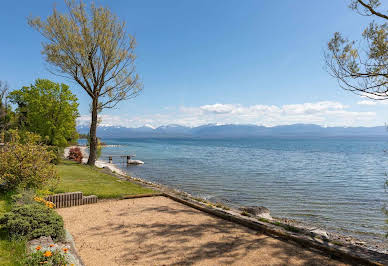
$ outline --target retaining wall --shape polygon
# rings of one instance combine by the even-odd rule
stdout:
[[[52,202],[55,204],[55,208],[60,208],[76,206],[82,205],[89,204],[97,203],[97,196],[93,195],[87,196],[83,196],[83,192],[67,192],[69,193],[64,193],[52,195],[45,197],[45,200]]]

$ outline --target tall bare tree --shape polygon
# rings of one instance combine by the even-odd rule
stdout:
[[[379,0],[352,0],[349,7],[364,16],[370,16],[378,20],[372,21],[365,29],[362,34],[362,40],[358,41],[351,41],[345,38],[338,32],[334,33],[333,37],[328,44],[328,48],[325,54],[326,64],[331,75],[335,77],[342,88],[367,97],[378,100],[384,100],[388,99],[388,15],[379,10],[381,8],[381,4]]]
[[[88,165],[94,165],[96,158],[97,142],[96,133],[99,113],[106,108],[113,108],[121,101],[136,97],[143,87],[138,75],[135,71],[135,56],[134,51],[136,42],[134,37],[126,33],[125,23],[119,20],[109,9],[102,7],[96,7],[93,3],[88,10],[83,3],[66,0],[67,13],[60,14],[54,7],[52,13],[44,22],[39,18],[29,18],[28,23],[46,38],[42,52],[47,62],[53,67],[50,71],[59,75],[70,78],[77,82],[91,98],[90,150]]]

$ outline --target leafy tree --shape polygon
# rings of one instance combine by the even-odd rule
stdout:
[[[105,108],[113,108],[121,101],[137,96],[143,87],[138,76],[135,71],[135,38],[126,33],[124,22],[119,21],[117,17],[111,13],[109,9],[92,5],[88,11],[82,2],[78,3],[74,1],[65,1],[68,8],[68,13],[61,14],[54,8],[52,13],[45,22],[38,18],[28,18],[29,25],[36,29],[46,38],[47,42],[43,44],[43,53],[47,62],[53,67],[52,72],[72,79],[78,83],[91,98],[90,152],[88,161],[88,165],[94,165],[96,158],[97,143],[96,132],[98,120],[98,113]]]
[[[362,41],[351,41],[345,38],[338,32],[334,33],[333,37],[328,44],[328,49],[325,54],[326,64],[331,75],[337,79],[342,88],[367,97],[378,100],[383,100],[388,99],[388,16],[378,10],[381,4],[379,0],[351,0],[350,8],[362,15],[374,17],[378,21],[372,21],[364,30],[362,34]]]
[[[68,86],[64,84],[55,83],[49,80],[41,79],[37,79],[34,85],[10,92],[9,98],[12,102],[18,105],[17,112],[19,116],[19,128],[41,135],[42,139],[47,145],[64,146],[70,141],[72,141],[77,138],[76,125],[76,119],[78,116],[78,105],[76,96],[72,94]]]

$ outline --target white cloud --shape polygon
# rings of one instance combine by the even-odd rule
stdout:
[[[252,124],[270,126],[300,123],[311,123],[326,126],[372,126],[376,125],[376,112],[362,112],[350,110],[350,107],[338,102],[326,101],[319,102],[296,104],[291,104],[279,106],[273,105],[257,105],[245,106],[238,104],[225,104],[219,103],[194,107],[182,106],[176,110],[176,108],[162,109],[161,113],[137,116],[133,116],[101,115],[101,125],[136,127],[147,125],[155,127],[170,124],[176,124],[188,126],[196,126],[210,123],[221,124]],[[90,120],[89,116],[81,116],[78,120],[78,124],[87,125]]]
[[[377,102],[372,100],[364,100],[357,102],[357,104],[362,105],[370,105],[374,106],[372,105],[377,105]]]
[[[219,103],[211,105],[206,105],[200,106],[200,109],[206,112],[220,114],[224,114],[232,112],[235,108],[235,106],[230,104],[217,104]]]
[[[380,105],[386,105],[388,104],[388,100],[363,100],[356,103],[359,105],[373,106]]]
[[[346,108],[348,106],[342,105],[342,104],[338,102],[323,101],[321,102],[312,103],[296,104],[288,105],[284,105],[282,109],[287,113],[292,114],[313,114],[322,112],[328,110],[341,110]]]
[[[366,98],[374,100],[383,100],[387,99],[388,95],[382,95],[382,96],[371,94],[366,93],[362,93],[361,96],[362,98]]]

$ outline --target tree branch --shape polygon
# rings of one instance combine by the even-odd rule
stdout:
[[[361,0],[357,0],[361,5],[368,9],[371,13],[372,14],[385,19],[388,20],[388,16],[376,11],[369,5],[365,3]]]

